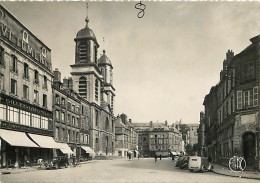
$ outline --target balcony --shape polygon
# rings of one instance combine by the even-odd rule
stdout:
[[[23,74],[23,79],[30,81],[30,76],[27,74]]]
[[[38,79],[34,79],[34,84],[39,85],[39,80]]]

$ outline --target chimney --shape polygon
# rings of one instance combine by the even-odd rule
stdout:
[[[150,122],[150,128],[154,127],[153,126],[153,122],[151,120]]]
[[[120,115],[123,123],[126,124],[127,119],[127,115],[123,113]]]
[[[54,82],[61,82],[61,74],[59,70],[57,69],[59,68],[55,68],[54,72],[53,70],[54,76]]]
[[[130,119],[129,118],[129,123],[132,124],[132,120]]]
[[[228,50],[228,52],[226,54],[226,59],[229,63],[231,60],[234,56],[234,52],[232,50]]]
[[[166,119],[165,124],[165,126],[168,127],[168,123]]]

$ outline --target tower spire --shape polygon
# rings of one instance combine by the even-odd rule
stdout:
[[[86,22],[86,27],[88,27],[89,18],[88,17],[88,1],[86,4],[86,13],[87,15],[85,20]]]
[[[105,46],[105,37],[103,37],[103,44],[104,50],[103,48],[103,53],[105,53],[105,49],[106,51]]]

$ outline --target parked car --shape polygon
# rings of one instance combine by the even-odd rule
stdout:
[[[183,156],[179,157],[177,162],[176,163],[176,167],[179,167],[181,169],[187,169],[188,167],[189,156]]]
[[[52,168],[54,168],[58,169],[64,166],[66,169],[68,167],[69,163],[68,158],[63,156],[60,156],[53,158],[52,165],[51,164]]]
[[[203,172],[208,171],[212,171],[214,167],[213,166],[211,163],[209,163],[207,158],[203,157],[195,156],[191,156],[189,159],[188,168],[191,172],[195,171],[199,171]]]

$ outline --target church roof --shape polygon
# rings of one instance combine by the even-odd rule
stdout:
[[[103,54],[98,60],[98,65],[110,65],[112,68],[112,64],[109,58],[107,57],[105,53],[107,51],[103,50]]]
[[[91,30],[88,25],[89,19],[87,18],[84,20],[86,21],[86,25],[85,28],[84,28],[79,31],[78,32],[76,36],[76,39],[80,39],[85,38],[93,40],[97,45],[99,48],[99,45],[97,41],[96,37],[93,31],[92,32],[92,28]]]

